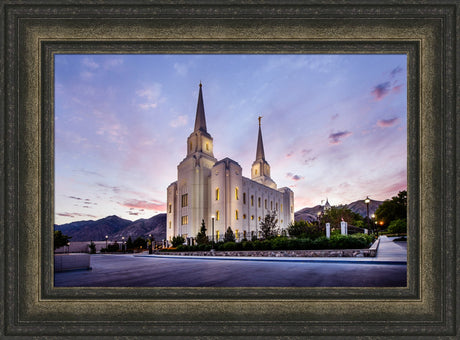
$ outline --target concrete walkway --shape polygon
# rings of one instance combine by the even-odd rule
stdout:
[[[310,258],[302,257],[243,257],[221,256],[193,256],[159,255],[133,255],[137,257],[149,257],[188,259],[217,260],[222,261],[228,260],[251,261],[302,262],[351,263],[374,264],[382,264],[405,265],[407,264],[407,253],[406,242],[392,242],[395,237],[389,238],[386,236],[379,236],[380,242],[376,257],[308,257]]]

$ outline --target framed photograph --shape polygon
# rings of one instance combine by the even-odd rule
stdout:
[[[139,3],[105,2],[99,4],[63,2],[58,6],[52,2],[26,3],[2,2],[3,54],[3,115],[2,136],[4,143],[3,162],[5,171],[2,178],[4,203],[2,213],[3,236],[0,240],[4,257],[2,264],[2,335],[27,337],[124,336],[228,337],[357,336],[432,336],[454,338],[458,333],[455,317],[457,308],[455,279],[458,273],[455,251],[457,237],[458,216],[456,199],[458,159],[455,128],[457,124],[455,76],[458,4],[448,1],[441,5],[348,4],[324,5],[320,3],[252,3],[212,4],[198,1],[185,4],[170,2]],[[206,56],[292,56],[294,60],[306,55],[362,57],[396,55],[405,56],[407,107],[407,116],[398,118],[407,122],[407,186],[408,220],[407,285],[400,287],[261,287],[55,287],[54,282],[53,257],[53,227],[57,214],[72,213],[58,206],[56,194],[57,180],[61,168],[59,134],[67,132],[55,109],[73,97],[64,97],[59,86],[59,64],[77,58],[87,69],[86,77],[92,77],[91,69],[117,66],[125,56],[144,58],[150,55],[179,58]],[[139,88],[129,104],[148,111],[158,105],[155,88]],[[381,99],[399,85],[388,80],[374,80],[375,99]],[[331,128],[326,139],[338,143],[350,136],[348,129]],[[94,130],[94,134],[120,141],[119,128],[109,124],[113,129]],[[380,121],[381,128],[397,123],[388,112]],[[186,118],[177,112],[170,115],[178,125]],[[211,79],[196,79],[194,87],[202,80],[204,92]],[[127,206],[131,197],[126,197],[127,214],[142,212]],[[399,64],[385,69],[389,78]],[[101,185],[114,188],[117,184],[100,181]],[[87,91],[97,101],[97,95],[88,86]],[[281,121],[274,116],[271,123],[281,125]],[[187,72],[177,61],[178,72]],[[301,176],[292,170],[290,178]],[[92,171],[83,166],[76,171]],[[172,168],[171,183],[176,179]],[[255,119],[264,112],[254,112]],[[250,83],[241,77],[242,85]]]

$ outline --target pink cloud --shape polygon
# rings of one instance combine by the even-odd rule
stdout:
[[[380,127],[384,128],[393,126],[397,124],[399,120],[399,118],[395,117],[395,118],[379,120],[378,119],[377,126]]]
[[[143,209],[157,211],[165,211],[166,209],[166,204],[162,202],[154,201],[139,200],[135,199],[131,199],[119,204],[123,206],[128,208]]]

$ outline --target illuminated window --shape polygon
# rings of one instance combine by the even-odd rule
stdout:
[[[276,210],[278,210],[278,203],[276,203]]]
[[[254,215],[251,215],[251,220],[254,220]]]
[[[281,225],[283,223],[283,219],[281,219]]]
[[[291,205],[291,213],[295,212],[293,210],[293,205]]]
[[[283,212],[283,204],[281,204],[280,207],[281,212]]]
[[[238,210],[236,210],[235,213],[235,219],[238,220]]]
[[[260,209],[261,205],[261,199],[259,196],[258,201],[258,206]]]
[[[238,200],[238,187],[236,187],[235,190],[235,200]]]
[[[246,193],[243,193],[243,204],[246,204]]]
[[[243,214],[243,219],[246,219],[246,214]]]
[[[181,220],[181,224],[184,225],[188,224],[188,216],[182,216]]]
[[[238,239],[238,229],[236,229],[235,232],[235,239]]]
[[[190,142],[190,151],[192,151],[192,142]]]
[[[254,204],[254,197],[255,196],[251,195],[251,206],[255,205]]]
[[[182,206],[182,207],[186,207],[188,204],[188,194],[183,194],[181,198]]]
[[[267,209],[267,199],[265,199],[264,202],[265,209]]]
[[[257,169],[255,169],[255,175],[259,174],[258,173]]]
[[[168,207],[168,210],[170,214],[172,211],[172,204],[170,203]]]
[[[246,230],[244,231],[243,232],[243,239],[246,239],[247,234]]]
[[[209,145],[210,144],[206,143],[206,150],[209,151]]]
[[[220,194],[219,188],[216,188],[216,200],[219,200],[219,195],[220,197],[219,192]]]
[[[216,212],[216,220],[219,221],[220,217],[220,212],[218,209]]]
[[[261,217],[259,215],[258,220],[259,221],[261,221]]]
[[[169,221],[169,226],[170,230],[172,226],[172,222],[170,221]]]
[[[219,234],[220,234],[218,230],[216,232],[216,241],[220,240],[219,239]]]

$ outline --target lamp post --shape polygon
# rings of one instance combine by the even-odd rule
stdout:
[[[106,240],[106,250],[108,246],[108,235],[105,236]]]
[[[149,254],[152,254],[152,234],[149,234],[149,243],[150,241],[149,248]]]
[[[70,253],[70,242],[68,242],[67,245],[68,249],[68,253]]]
[[[369,229],[370,229],[369,218],[369,206],[370,200],[368,196],[367,196],[365,200],[363,201],[366,203],[367,209],[367,224]]]
[[[210,249],[213,249],[214,245],[214,216],[212,216],[212,248]]]
[[[124,254],[125,252],[125,245],[124,236],[122,236],[122,250]]]
[[[376,223],[374,223],[375,219],[375,214],[372,214],[371,217],[371,223],[373,230],[374,234],[375,233],[376,227]]]

